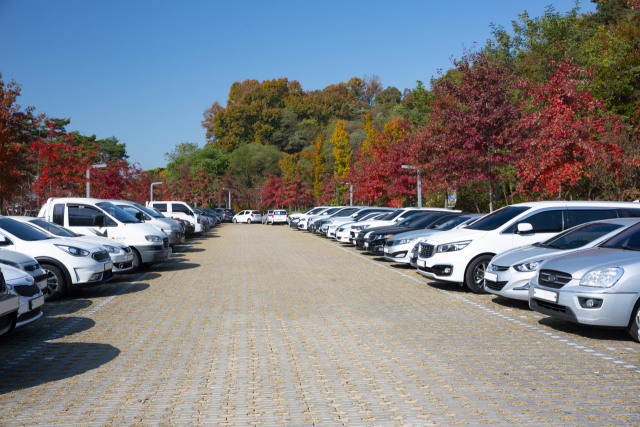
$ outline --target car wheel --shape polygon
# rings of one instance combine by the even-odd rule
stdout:
[[[137,272],[142,264],[141,260],[141,256],[135,248],[132,248],[133,259],[132,262],[133,268],[126,273],[131,274]]]
[[[631,317],[627,331],[636,342],[640,342],[640,300],[635,304],[633,311],[632,309]]]
[[[251,222],[251,219],[247,219],[247,224],[251,224],[252,220]]]
[[[465,274],[465,283],[470,290],[478,294],[485,294],[488,292],[484,290],[484,274],[488,265],[493,257],[492,255],[483,255],[473,260],[469,265]]]
[[[237,219],[235,217],[232,221],[233,223],[237,223]]]
[[[53,265],[47,264],[43,264],[42,267],[43,270],[47,276],[47,287],[44,292],[45,292],[45,300],[50,301],[58,299],[63,296],[66,292],[66,279],[64,275],[61,270],[57,267]]]

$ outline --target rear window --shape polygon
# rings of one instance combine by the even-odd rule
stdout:
[[[273,212],[275,213],[273,214],[278,215],[286,215],[286,211],[282,210],[277,210]]]
[[[154,203],[153,205],[153,209],[154,208],[161,212],[167,212],[167,204],[165,203]]]
[[[496,211],[486,216],[469,226],[468,229],[487,231],[495,230],[529,209],[531,209],[530,207],[518,206],[507,206]]]
[[[250,213],[255,214],[261,215],[260,214],[260,212],[258,211],[253,211]]]
[[[546,241],[540,245],[566,250],[579,248],[615,230],[622,228],[623,225],[606,223],[589,223],[566,231],[560,235]]]

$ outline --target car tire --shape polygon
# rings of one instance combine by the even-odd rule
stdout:
[[[247,224],[251,224],[251,219],[247,219]]]
[[[491,260],[494,256],[490,255],[483,255],[476,258],[469,264],[465,273],[465,284],[471,291],[477,294],[485,294],[489,292],[484,290],[484,273]]]
[[[233,218],[235,219],[232,219],[233,224],[234,223],[237,223],[237,219]]]
[[[67,293],[67,287],[66,278],[63,272],[57,267],[51,264],[46,264],[41,264],[41,267],[47,276],[47,287],[45,291],[45,301],[52,301],[58,299]]]
[[[142,264],[141,257],[138,251],[134,248],[132,248],[133,260],[132,259],[133,268],[126,273],[131,274],[137,272],[140,268]]]
[[[636,303],[631,313],[631,318],[628,326],[627,331],[636,342],[640,342],[640,298]]]

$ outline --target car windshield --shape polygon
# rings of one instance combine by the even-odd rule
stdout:
[[[452,219],[449,217],[445,217],[433,224],[433,225],[429,227],[438,230],[444,231],[452,229],[461,224],[469,220],[471,218],[464,216],[456,217]]]
[[[623,226],[618,224],[604,223],[588,223],[568,230],[561,234],[541,243],[540,246],[546,246],[558,249],[566,250],[579,248],[615,230],[622,228]]]
[[[421,216],[410,224],[410,228],[423,229],[431,228],[431,224],[432,225],[440,219],[440,215],[437,214],[433,215],[425,215]]]
[[[163,212],[161,212],[155,208],[151,209],[157,214],[158,214],[160,218],[167,218],[161,213]]]
[[[34,241],[45,240],[51,238],[42,232],[34,228],[20,222],[7,218],[0,218],[0,229],[4,230],[8,233],[23,241]]]
[[[216,213],[214,211],[208,208],[206,208],[202,210],[208,214],[213,215]]]
[[[337,218],[340,217],[345,217],[349,216],[354,213],[357,209],[355,208],[347,208],[340,211],[333,215],[332,216]]]
[[[404,227],[408,226],[415,221],[421,218],[424,215],[420,215],[416,214],[417,215],[412,215],[404,219],[396,224],[395,226],[400,227]]]
[[[29,222],[40,227],[52,234],[59,237],[78,237],[79,235],[64,228],[41,219],[34,219]]]
[[[109,202],[100,202],[95,204],[113,217],[114,217],[119,221],[123,223],[138,223],[142,222],[133,216],[127,213],[121,209]]]
[[[523,206],[507,206],[496,211],[486,216],[469,226],[468,229],[487,231],[495,230],[509,221],[531,208]]]
[[[405,212],[404,210],[400,209],[397,210],[392,212],[389,215],[383,219],[388,220],[392,220],[399,216],[400,215]]]
[[[317,214],[321,212],[327,208],[315,208],[310,210],[303,214],[306,215],[312,215]]]
[[[161,218],[164,216],[158,215],[158,213],[156,211],[146,207],[140,204],[136,203],[134,203],[134,206],[148,215],[154,218]]]
[[[605,243],[600,246],[602,247],[609,248],[624,249],[640,251],[640,223],[639,223],[623,231],[609,239]]]
[[[330,215],[343,208],[331,208],[333,209],[329,209],[321,214],[321,216]]]
[[[381,214],[378,212],[374,213],[371,213],[360,218],[354,221],[355,222],[359,222],[368,220],[375,217],[379,216]]]

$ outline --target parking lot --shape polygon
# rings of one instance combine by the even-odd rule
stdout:
[[[0,339],[0,426],[42,425],[87,426],[113,425],[132,426],[351,425],[355,426],[426,425],[640,425],[640,346],[624,331],[589,328],[552,319],[528,310],[526,304],[489,295],[476,295],[457,285],[431,283],[410,268],[401,268],[343,245],[284,227],[226,223],[188,244],[176,247],[173,257],[147,271],[118,278],[108,284],[80,291],[44,306],[45,318]]]

